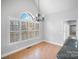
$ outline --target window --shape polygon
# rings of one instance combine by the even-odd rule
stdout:
[[[70,35],[72,35],[76,36],[76,25],[70,25]]]
[[[39,33],[40,29],[39,31],[40,27],[40,23],[32,21],[32,16],[31,16],[27,13],[22,13],[21,15],[21,19],[16,20],[12,19],[10,21],[10,43],[13,43],[18,42],[22,40],[22,41],[25,40],[35,39],[35,38],[39,37]],[[29,20],[30,20],[30,21],[29,22]]]
[[[21,22],[12,20],[11,22],[10,20],[10,42],[14,42],[19,41],[20,37],[20,23]]]

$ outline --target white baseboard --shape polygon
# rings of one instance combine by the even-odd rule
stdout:
[[[43,42],[47,42],[53,44],[60,46],[63,46],[63,44],[58,43],[47,40],[41,40],[41,41],[33,43],[24,47],[22,47],[16,50],[12,51],[8,53],[6,53],[2,55],[1,56],[1,57],[5,57],[9,55],[17,52],[29,47],[37,44]]]
[[[47,40],[42,40],[45,42],[47,42],[53,44],[60,46],[63,46],[63,44],[58,43]]]
[[[9,55],[20,51],[24,49],[37,44],[42,42],[42,39],[41,41],[33,43],[24,47],[22,47],[13,51],[9,52],[10,53],[6,53],[2,55],[1,56],[1,57],[5,57]]]

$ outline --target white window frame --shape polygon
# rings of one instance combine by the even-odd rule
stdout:
[[[21,32],[22,34],[21,27],[22,29],[21,24],[22,21],[19,19],[15,20],[13,19],[9,19],[9,45],[11,45],[19,43],[25,42],[29,40],[32,40],[39,39],[40,35],[40,31],[41,23],[42,22],[32,21],[31,22],[39,24],[39,29],[37,30],[32,30],[34,32],[34,31],[38,31],[39,33],[39,35],[38,36],[33,38],[29,38],[26,40],[22,40],[22,36]],[[14,42],[10,42],[10,31],[11,33],[10,28],[10,21],[19,21],[20,23],[20,37],[19,41]],[[30,30],[28,30],[28,31],[32,31]],[[28,22],[27,20],[26,22]]]

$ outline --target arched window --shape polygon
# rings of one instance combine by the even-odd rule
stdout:
[[[21,11],[20,16],[21,21],[27,21],[31,20],[32,22],[33,19],[32,15],[26,12],[22,12]]]
[[[15,20],[15,17],[13,20],[11,17],[10,22],[10,38],[9,42],[11,43],[15,43],[16,42],[28,40],[32,39],[36,39],[39,38],[39,34],[40,24],[39,22],[34,22],[33,19],[32,15],[26,12],[21,12],[20,15],[19,19]]]

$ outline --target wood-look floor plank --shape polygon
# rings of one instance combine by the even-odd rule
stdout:
[[[25,49],[16,53],[15,53],[1,59],[56,59],[57,52],[58,52],[61,47],[53,44],[50,44],[46,42],[41,42],[43,43],[40,43],[36,45],[31,47],[32,48],[26,49]]]

